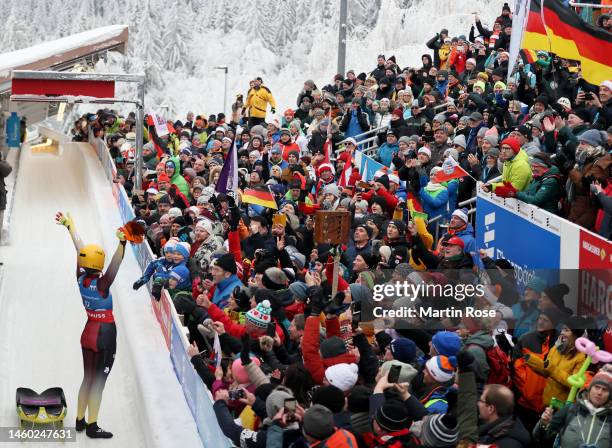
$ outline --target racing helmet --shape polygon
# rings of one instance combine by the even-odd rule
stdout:
[[[102,247],[98,245],[94,244],[88,244],[83,247],[79,252],[79,259],[78,263],[80,267],[93,270],[100,271],[104,268],[105,257],[105,253]]]

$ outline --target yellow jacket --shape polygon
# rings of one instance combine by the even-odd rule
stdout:
[[[248,109],[251,117],[261,118],[265,118],[268,102],[272,108],[276,108],[276,102],[269,89],[262,85],[258,89],[252,88],[248,91],[246,106]]]
[[[544,405],[548,406],[553,397],[563,401],[566,400],[571,388],[567,381],[568,377],[578,372],[586,358],[585,354],[575,351],[568,355],[564,355],[558,352],[556,345],[549,352],[546,358],[548,362],[545,367],[544,360],[536,356],[531,356],[526,363],[537,372],[547,377],[546,384],[542,395]]]

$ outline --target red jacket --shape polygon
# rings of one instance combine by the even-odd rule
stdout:
[[[395,209],[398,203],[398,198],[387,191],[385,187],[381,187],[376,191],[373,189],[366,192],[362,193],[362,198],[369,202],[373,196],[380,196],[384,198],[386,202],[387,206],[387,212],[392,216]]]
[[[246,327],[237,323],[233,322],[226,313],[214,304],[210,304],[212,305],[208,308],[208,312],[213,321],[215,321],[223,323],[226,332],[230,335],[236,338],[240,339],[246,332]],[[282,344],[285,338],[284,333],[278,323],[275,323],[276,327],[276,333],[280,338]]]
[[[302,343],[302,354],[305,367],[311,374],[316,384],[322,384],[325,374],[325,370],[329,367],[337,364],[346,363],[358,363],[355,357],[352,353],[347,353],[330,358],[323,359],[319,352],[320,345],[319,316],[310,316],[306,319]],[[327,338],[334,336],[340,336],[340,327],[338,317],[331,319],[326,319]]]

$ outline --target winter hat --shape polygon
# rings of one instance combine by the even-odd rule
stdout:
[[[177,207],[173,207],[169,209],[168,214],[169,215],[174,218],[181,217],[182,215],[181,209]]]
[[[515,137],[508,137],[502,141],[500,145],[501,146],[506,145],[510,146],[515,154],[518,154],[521,148],[521,145],[519,140]]]
[[[247,371],[245,367],[242,363],[240,358],[238,358],[233,361],[232,366],[232,375],[236,382],[240,384],[246,384],[251,383]],[[251,355],[251,360],[259,366],[261,364],[259,360],[255,355]]]
[[[565,308],[564,298],[570,291],[569,287],[565,283],[561,283],[548,287],[542,291],[549,297],[556,307],[562,310]]]
[[[393,356],[393,358],[404,363],[409,363],[413,362],[416,357],[416,346],[414,342],[410,339],[406,338],[401,338],[397,339],[393,339],[389,345],[390,350]]]
[[[499,149],[498,149],[494,147],[490,149],[489,150],[486,154],[486,157],[491,157],[496,159],[499,158]]]
[[[350,291],[353,302],[358,303],[365,302],[369,302],[368,303],[372,301],[372,291],[366,286],[361,284],[351,283],[349,286]]]
[[[540,315],[543,315],[549,318],[555,328],[562,320],[564,320],[567,316],[564,310],[556,307],[550,307],[540,311]]]
[[[264,273],[262,279],[262,284],[267,288],[276,291],[287,288],[289,281],[284,271],[279,268],[275,267],[269,267]]]
[[[371,228],[364,223],[360,224],[359,224],[354,228],[356,229],[361,228],[365,230],[368,235],[368,238],[371,238],[373,234],[373,232]]]
[[[538,293],[542,293],[546,288],[547,284],[545,280],[539,277],[535,276],[530,279],[526,285],[526,288],[532,289]]]
[[[473,58],[469,58],[466,60],[466,64],[470,63],[471,64],[475,66],[477,65],[475,64],[477,64],[475,59]]]
[[[370,205],[378,204],[384,211],[387,207],[387,204],[386,199],[382,196],[373,196],[370,201]],[[382,226],[378,226],[379,228]]]
[[[418,372],[415,367],[410,364],[402,362],[398,360],[393,360],[389,361],[386,361],[382,364],[381,369],[381,375],[387,375],[388,371],[394,366],[400,366],[400,373],[398,379],[398,383],[409,383],[417,376]]]
[[[460,209],[456,209],[452,214],[452,216],[456,216],[466,223],[469,221],[468,214],[468,209],[466,208],[462,208]]]
[[[571,109],[571,103],[569,99],[565,97],[562,97],[557,100],[557,104],[561,105],[564,109]]]
[[[346,392],[350,390],[356,383],[358,378],[358,365],[353,363],[349,364],[345,363],[339,363],[341,364],[336,364],[329,367],[325,370],[325,377],[330,384],[340,389],[341,391]]]
[[[326,171],[331,171],[335,176],[335,171],[333,166],[331,164],[327,163],[324,163],[320,165],[317,170],[317,174],[320,178],[321,176],[321,174]]]
[[[322,405],[331,410],[334,414],[342,412],[345,402],[343,391],[337,387],[332,385],[322,386],[314,391],[312,395],[312,405],[317,404]]]
[[[161,182],[165,182],[170,183],[171,181],[169,175],[164,172],[159,174],[157,179],[158,183]]]
[[[576,337],[580,337],[584,335],[585,330],[588,328],[589,324],[588,320],[581,316],[569,316],[563,323],[563,325],[569,328]]]
[[[420,438],[423,445],[427,447],[446,448],[455,447],[458,437],[458,429],[456,425],[451,428],[445,425],[443,418],[445,414],[433,414],[424,416]]]
[[[213,230],[213,226],[212,222],[208,219],[205,218],[200,220],[196,223],[196,228],[199,228],[205,231],[210,235],[213,235],[214,231]]]
[[[586,108],[582,107],[576,107],[576,108],[568,112],[568,116],[570,114],[574,115],[578,117],[583,121],[586,122],[590,122],[591,120],[591,115],[589,111]]]
[[[229,272],[232,274],[236,274],[237,270],[236,263],[235,259],[233,255],[229,253],[225,253],[214,260],[214,264],[222,269],[227,272]]]
[[[455,368],[456,360],[454,356],[448,357],[443,355],[439,355],[429,359],[426,363],[425,367],[434,380],[440,383],[446,383],[453,379],[455,372]]]
[[[189,243],[183,242],[179,242],[176,246],[174,251],[180,254],[186,259],[188,259],[190,254],[191,247]]]
[[[404,234],[406,229],[406,224],[404,221],[398,220],[393,220],[389,221],[388,225],[391,224],[395,226],[398,229],[400,236]]]
[[[374,418],[380,427],[385,431],[390,433],[402,430],[408,428],[410,424],[409,416],[406,407],[403,402],[402,402],[397,399],[393,399],[389,400],[386,400],[380,408],[376,412]]]
[[[189,288],[190,284],[190,273],[188,268],[183,264],[179,264],[181,265],[176,266],[171,270],[170,274],[170,278],[176,280],[178,284],[177,287],[179,289]]]
[[[163,252],[165,256],[165,254],[173,253],[176,249],[176,242],[172,240],[168,240],[170,241],[167,241],[163,248]]]
[[[589,389],[594,385],[598,384],[608,388],[610,394],[612,397],[612,373],[605,371],[602,369],[594,375],[592,379],[590,384]],[[611,399],[609,396],[609,401]]]
[[[397,116],[395,117],[402,118],[403,116],[403,112],[401,108],[397,108],[393,110],[392,115]]]
[[[383,175],[378,177],[373,180],[383,185],[388,191],[389,187],[389,177],[385,174]]]
[[[254,308],[248,311],[245,315],[246,320],[255,326],[261,328],[266,329],[271,321],[270,312],[271,314],[271,308],[270,301],[264,300]]]
[[[498,146],[498,138],[492,135],[489,135],[484,137],[484,141],[485,139],[493,148],[497,148]]]
[[[536,97],[534,101],[534,105],[536,103],[541,103],[546,108],[548,107],[549,101],[547,97],[543,95],[539,95],[541,96]]]
[[[486,136],[486,132],[490,129],[488,127],[484,126],[479,129],[477,134],[477,138],[483,138]],[[469,121],[469,116],[468,119]]]
[[[507,87],[506,84],[501,81],[499,81],[494,84],[494,90],[498,89],[498,88],[502,90],[506,90]]]
[[[447,118],[445,114],[444,113],[440,113],[436,115],[435,115],[433,119],[433,121],[437,121],[443,124],[444,123],[446,122]]]
[[[352,389],[350,394],[347,399],[347,407],[350,413],[365,413],[369,412],[369,400],[372,394],[372,390],[366,386],[358,385]]]
[[[467,145],[465,137],[463,134],[458,134],[453,140],[453,145],[457,145],[465,149]]]
[[[269,419],[271,419],[278,413],[280,409],[284,407],[285,400],[295,398],[292,393],[289,389],[283,386],[279,386],[269,394],[265,401],[266,413]]]
[[[308,286],[303,282],[298,281],[290,284],[288,288],[292,295],[294,299],[302,301],[306,300],[308,296]]]
[[[304,434],[309,436],[316,440],[324,440],[331,436],[335,430],[334,420],[332,412],[326,407],[319,404],[315,404],[306,411],[303,418],[303,430]],[[268,414],[269,416],[275,414]]]
[[[476,88],[480,88],[482,91],[484,93],[486,89],[486,86],[484,82],[482,81],[478,81],[474,83],[473,86],[474,92]]]
[[[339,356],[347,353],[347,350],[345,342],[337,336],[332,336],[322,341],[320,347],[320,351],[322,359],[327,359]]]
[[[606,140],[606,136],[604,131],[600,131],[596,129],[589,129],[578,136],[578,141],[586,143],[591,146],[595,147],[602,146],[604,141]]]
[[[599,86],[601,87],[602,86],[607,88],[607,89],[612,91],[612,80],[606,80],[602,82],[601,82]]]
[[[422,153],[426,155],[427,157],[431,159],[431,151],[429,148],[425,147],[421,147],[420,149],[419,147],[417,154],[421,154]]]
[[[461,350],[462,342],[459,336],[455,332],[445,331],[439,331],[432,337],[432,345],[436,351],[440,355],[447,356],[456,356],[459,351]]]
[[[340,198],[341,194],[339,187],[335,184],[330,184],[325,186],[323,191],[324,195],[329,194],[333,196],[337,199]]]

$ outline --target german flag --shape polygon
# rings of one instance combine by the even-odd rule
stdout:
[[[519,53],[521,59],[525,65],[535,63],[537,60],[537,56],[535,51],[527,49],[521,49]]]
[[[241,199],[243,203],[248,203],[262,206],[268,208],[277,210],[278,208],[273,195],[268,188],[262,187],[263,188],[249,189],[245,189],[242,195]]]
[[[554,53],[562,58],[580,61],[582,69],[582,77],[589,82],[598,85],[611,77],[612,34],[605,30],[591,25],[585,22],[572,10],[562,4],[560,0],[531,0],[526,26],[521,47],[526,49],[537,50],[544,50]]]

